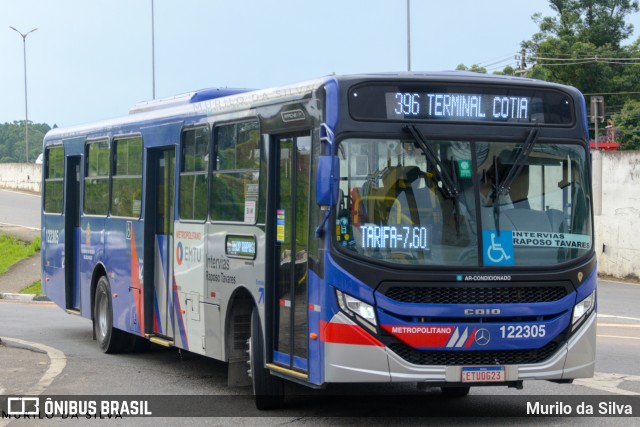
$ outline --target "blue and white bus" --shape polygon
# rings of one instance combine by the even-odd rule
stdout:
[[[48,132],[44,141],[42,236],[43,287],[48,297],[70,313],[91,319],[99,348],[108,353],[130,350],[149,341],[228,362],[229,385],[252,384],[258,408],[273,408],[282,404],[286,379],[317,389],[331,383],[374,383],[409,382],[442,388],[444,394],[462,396],[473,386],[495,385],[522,388],[524,379],[566,382],[594,375],[596,327],[596,258],[593,245],[589,143],[584,98],[575,88],[538,81],[455,72],[336,76],[265,90],[210,89],[135,105],[127,117]]]

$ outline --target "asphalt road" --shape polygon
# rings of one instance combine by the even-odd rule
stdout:
[[[522,391],[497,387],[474,387],[467,399],[442,400],[438,390],[419,391],[412,385],[403,384],[334,386],[320,392],[288,384],[285,409],[266,413],[255,410],[249,388],[227,388],[226,383],[226,364],[174,349],[155,348],[148,352],[117,355],[106,355],[100,352],[92,338],[90,321],[67,314],[53,304],[0,302],[0,394],[26,394],[42,392],[47,395],[169,395],[187,404],[191,395],[219,395],[215,405],[226,418],[210,419],[142,418],[107,421],[112,425],[158,426],[179,424],[184,425],[284,425],[389,425],[389,417],[400,423],[396,418],[410,412],[413,417],[400,419],[403,425],[450,424],[452,416],[462,415],[467,408],[486,410],[486,418],[457,418],[455,424],[509,425],[514,423],[536,425],[629,425],[629,418],[495,418],[500,414],[513,415],[522,413],[509,396],[530,396],[533,401],[541,396],[594,395],[625,395],[640,396],[640,366],[637,362],[640,351],[640,314],[636,307],[640,296],[640,285],[601,281],[598,299],[598,337],[596,375],[593,379],[579,380],[571,385],[561,385],[542,381],[527,382]],[[0,209],[0,225],[16,225],[34,228],[40,228],[40,196],[0,190],[0,206],[9,208]],[[426,420],[418,416],[442,409],[451,413],[448,417]],[[68,424],[74,420],[55,419],[33,422],[47,425]],[[0,427],[4,427],[8,420],[0,420]]]
[[[19,226],[39,229],[41,220],[41,199],[40,195],[2,190],[0,190],[0,221],[0,225]]]
[[[580,380],[569,386],[540,381],[526,382],[522,391],[497,387],[481,387],[472,389],[469,399],[443,400],[438,390],[420,392],[414,385],[404,384],[334,386],[326,390],[310,390],[294,385],[289,386],[285,409],[264,414],[254,409],[250,388],[227,388],[226,383],[226,364],[174,349],[153,349],[147,352],[117,355],[106,355],[100,352],[92,338],[90,321],[68,314],[52,304],[0,302],[0,339],[12,346],[11,339],[19,339],[62,351],[65,365],[55,376],[44,391],[46,395],[172,395],[187,402],[192,395],[219,395],[217,403],[220,414],[234,418],[180,420],[180,424],[198,425],[208,423],[248,425],[279,425],[289,423],[297,425],[316,425],[355,424],[384,425],[378,417],[394,417],[411,408],[412,416],[419,410],[437,410],[451,406],[451,416],[460,415],[461,403],[465,408],[486,407],[486,415],[519,414],[516,403],[509,400],[509,396],[556,396],[560,399],[570,395],[640,395],[640,366],[636,363],[640,349],[640,320],[637,316],[634,302],[640,294],[640,286],[613,282],[601,282],[599,290],[599,317],[596,378]],[[19,367],[30,366],[32,370],[0,371],[0,389],[4,389],[4,394],[21,393],[37,384],[42,372],[42,355],[27,354],[21,356],[17,348],[0,347],[0,367],[15,366],[17,358],[22,357]],[[528,418],[518,419],[518,423],[537,425],[579,424],[596,425],[629,425],[629,419],[620,418],[602,419],[589,418],[585,419]],[[125,419],[128,425],[167,425],[176,423],[176,419]],[[482,425],[513,424],[513,418],[497,420],[480,420]],[[418,424],[424,420],[417,418],[402,418],[402,424]],[[470,423],[470,418],[459,419],[461,424]],[[61,422],[65,420],[47,420],[47,424]],[[362,401],[363,394],[374,394]]]

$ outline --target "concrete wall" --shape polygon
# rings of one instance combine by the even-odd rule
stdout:
[[[593,165],[593,179],[594,225],[596,236],[595,248],[598,255],[599,273],[622,279],[640,280],[640,151],[602,152],[596,151],[592,152]],[[30,164],[0,163],[0,188],[37,192],[41,192],[41,165]]]
[[[594,179],[593,183],[596,242],[595,248],[598,255],[599,267],[599,273],[618,278],[636,280],[640,279],[640,151],[624,151],[620,152],[594,152],[592,156]],[[600,173],[602,180],[597,180]]]
[[[24,191],[35,192],[39,193],[41,190],[41,164],[21,163],[0,163],[0,188]]]

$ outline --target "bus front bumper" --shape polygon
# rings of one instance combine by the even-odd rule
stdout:
[[[325,362],[325,383],[378,382],[410,382],[461,383],[462,366],[419,365],[411,364],[383,345],[367,345],[324,342]],[[505,375],[505,383],[527,380],[565,380],[592,377],[595,369],[596,312],[593,312],[567,342],[560,347],[551,357],[540,363],[521,365],[504,365]],[[353,323],[345,315],[339,314],[332,320],[342,323]]]

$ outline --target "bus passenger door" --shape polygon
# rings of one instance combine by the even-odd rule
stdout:
[[[276,141],[275,159],[276,169],[274,185],[276,189],[275,203],[276,213],[271,213],[275,226],[273,279],[275,295],[273,342],[273,362],[290,370],[306,374],[308,370],[308,249],[309,229],[310,159],[311,137],[306,135],[280,137]]]
[[[66,310],[79,314],[80,306],[79,274],[80,246],[80,168],[81,156],[68,156],[66,161],[65,182],[65,190],[66,200],[64,210],[64,224],[65,232],[64,249],[65,255],[64,259],[65,289]]]
[[[153,232],[154,250],[153,273],[154,277],[153,314],[153,334],[168,338],[174,338],[175,334],[174,328],[175,322],[182,318],[180,313],[174,313],[175,294],[173,276],[173,250],[174,196],[175,174],[175,148],[167,148],[149,150],[153,169],[149,175],[152,180],[146,187],[154,191],[154,200],[150,200],[155,214]]]

